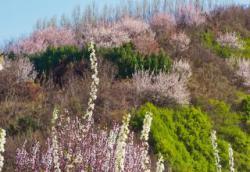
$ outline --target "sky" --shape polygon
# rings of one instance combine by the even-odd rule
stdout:
[[[62,14],[71,15],[72,10],[78,5],[84,8],[94,0],[0,0],[0,45],[9,40],[17,38],[21,36],[25,36],[32,31],[37,20],[46,18],[48,19],[54,16],[60,17]],[[97,0],[99,6],[103,6],[104,4],[108,4],[113,5],[120,0]],[[234,0],[237,2],[243,4],[250,4],[250,0]]]

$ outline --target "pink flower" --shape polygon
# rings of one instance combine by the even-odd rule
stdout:
[[[22,54],[20,53],[27,54],[31,54],[41,52],[46,50],[48,46],[57,47],[65,45],[76,45],[74,33],[70,30],[65,28],[61,28],[49,27],[42,30],[38,30],[32,33],[28,38],[22,39],[19,40],[8,48],[8,51],[12,51],[16,54]]]

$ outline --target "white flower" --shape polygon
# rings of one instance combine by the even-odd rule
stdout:
[[[230,172],[234,172],[235,171],[234,167],[234,163],[233,150],[231,144],[229,144],[229,149],[228,150],[229,156],[229,160]]]
[[[143,171],[150,171],[149,167],[150,161],[150,159],[148,155],[148,142],[149,134],[151,126],[152,120],[152,113],[150,112],[146,112],[143,125],[143,129],[141,135],[141,137],[140,138],[143,143],[143,155],[141,163]]]
[[[238,49],[242,49],[244,48],[244,44],[237,36],[235,32],[228,32],[224,34],[220,34],[216,41],[222,46],[225,47],[223,46],[228,46],[232,48]]]
[[[150,112],[146,112],[145,119],[144,117],[143,129],[141,135],[141,137],[140,137],[142,141],[146,141],[147,142],[148,140],[150,129],[152,121],[152,113]]]
[[[53,162],[54,164],[55,172],[61,172],[59,158],[59,150],[58,141],[57,134],[55,126],[56,125],[56,121],[58,118],[58,114],[59,112],[57,108],[54,108],[52,120],[52,147]]]
[[[6,131],[4,129],[0,129],[0,172],[1,172],[4,164],[4,158],[2,154],[3,152],[4,154],[5,149],[4,151],[4,146],[6,142]]]
[[[215,162],[217,170],[217,172],[221,172],[220,158],[218,148],[217,142],[215,141],[217,141],[216,132],[214,129],[211,133],[211,140],[213,148],[214,158],[215,156]]]
[[[98,72],[97,67],[98,67],[97,63],[97,59],[95,53],[94,44],[92,41],[89,47],[90,55],[91,68],[93,71],[94,72],[91,77],[92,79],[91,87],[90,92],[90,97],[88,101],[88,107],[86,113],[84,117],[84,119],[87,119],[87,121],[92,121],[92,117],[95,106],[95,104],[94,102],[97,98],[97,93],[98,89],[97,88],[99,84]]]
[[[124,170],[124,168],[125,152],[127,137],[128,139],[129,129],[129,123],[131,116],[129,113],[128,115],[124,117],[123,121],[123,125],[121,126],[117,141],[117,144],[115,154],[115,172],[123,172]]]
[[[164,160],[162,155],[160,153],[159,156],[156,166],[156,172],[163,172],[165,168],[164,165]]]

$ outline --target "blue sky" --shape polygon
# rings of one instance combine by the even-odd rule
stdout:
[[[72,10],[79,4],[82,8],[94,0],[0,0],[0,45],[5,41],[25,35],[31,32],[35,24],[38,19],[49,18],[55,16],[60,17],[64,13],[67,15],[71,15]],[[97,0],[98,5],[102,6],[103,4],[107,3],[111,5],[120,0]],[[250,0],[234,0],[237,2],[246,4],[250,4],[249,2]]]

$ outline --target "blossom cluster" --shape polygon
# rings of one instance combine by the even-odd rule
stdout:
[[[6,72],[11,72],[13,73],[15,78],[17,82],[23,82],[32,81],[36,78],[37,74],[37,73],[34,66],[30,61],[28,58],[23,57],[19,57],[14,60],[7,59],[2,62],[2,70],[6,70]]]
[[[58,140],[57,135],[56,131],[57,132],[55,127],[57,119],[58,119],[58,114],[59,112],[57,108],[55,108],[53,112],[52,119],[52,131],[51,129],[52,139],[51,137],[52,142],[51,149],[52,147],[52,152],[54,167],[56,172],[61,172],[59,158],[59,151]]]
[[[63,114],[58,117],[55,134],[57,138],[58,165],[61,171],[98,171],[103,172],[126,171],[143,171],[142,163],[145,152],[142,145],[134,141],[135,137],[129,130],[128,126],[130,117],[129,115],[125,118],[122,126],[115,125],[111,130],[98,128],[99,127],[92,127],[87,130],[86,129],[87,124],[80,118],[69,118],[67,115]],[[37,171],[56,171],[55,157],[53,151],[53,142],[52,140],[54,136],[51,135],[47,140],[46,146],[41,145],[37,141],[32,148],[26,148],[26,141],[23,146],[17,150],[16,161],[17,171],[25,171],[34,169]]]
[[[205,23],[206,19],[200,7],[195,5],[191,3],[189,4],[181,5],[177,7],[177,11],[175,15],[176,20],[178,24],[196,25],[197,26],[202,24]]]
[[[74,45],[76,44],[75,39],[74,32],[69,29],[63,28],[49,27],[47,28],[35,31],[28,37],[23,39],[18,40],[17,42],[7,48],[9,52],[13,52],[16,54],[32,54],[45,51],[49,46],[56,47],[57,47],[65,45]]]
[[[235,72],[237,76],[241,77],[243,82],[243,85],[249,87],[250,85],[250,60],[242,58],[243,59],[240,59],[232,57],[233,58],[231,58],[227,61],[229,65],[233,67],[234,68],[236,72]]]
[[[172,69],[169,73],[161,72],[157,74],[150,73],[149,71],[137,71],[133,76],[133,84],[139,94],[144,93],[157,93],[164,97],[173,98],[177,103],[182,104],[188,104],[189,102],[190,94],[187,88],[187,82],[191,75],[191,68],[188,62],[181,60],[179,61],[175,61],[173,65]]]
[[[0,172],[1,172],[4,165],[4,156],[2,155],[4,152],[5,151],[4,146],[6,142],[6,131],[4,129],[0,129]]]
[[[85,44],[91,41],[93,39],[97,47],[114,47],[122,45],[122,44],[130,41],[131,40],[129,37],[128,33],[125,32],[121,30],[117,30],[114,24],[99,24],[95,26],[88,25],[84,28],[83,33],[82,32],[84,38],[80,42]]]
[[[3,57],[0,53],[0,71],[4,69],[4,55]]]
[[[88,107],[85,116],[83,117],[89,121],[92,121],[92,117],[95,106],[95,103],[94,103],[97,98],[97,89],[99,84],[98,71],[98,67],[97,58],[95,53],[94,44],[92,41],[89,47],[90,55],[91,68],[93,72],[92,77],[91,76],[92,80],[90,94],[90,96],[88,102]]]
[[[190,42],[191,42],[189,37],[183,32],[179,32],[181,33],[173,33],[170,38],[170,43],[173,44],[171,45],[175,47],[177,51],[184,51],[188,49],[189,47]]]
[[[85,26],[82,30],[83,39],[80,43],[87,43],[91,41],[95,42],[96,46],[101,47],[116,47],[128,42],[129,42],[138,36],[142,34],[144,34],[151,31],[150,28],[149,24],[148,24],[142,20],[130,17],[124,17],[122,18],[116,22],[112,23],[105,23],[101,22],[96,24],[97,25],[91,25],[89,24]]]
[[[117,140],[117,142],[115,154],[115,172],[120,172],[124,171],[124,162],[125,160],[126,142],[128,138],[129,132],[129,124],[131,116],[129,113],[128,115],[124,117],[123,121],[123,125],[121,126]]]
[[[229,153],[229,162],[230,172],[235,172],[234,165],[234,161],[233,150],[231,144],[229,144],[228,155]]]
[[[153,116],[152,118],[152,113],[150,112],[146,112],[143,124],[143,129],[141,133],[141,137],[140,138],[143,144],[142,145],[144,150],[143,151],[143,155],[141,163],[142,163],[142,167],[144,172],[150,172],[150,166],[149,168],[150,163],[150,159],[148,153],[149,146],[148,143],[149,134],[151,126],[152,120]]]
[[[157,13],[153,15],[150,21],[150,23],[151,27],[155,29],[158,28],[164,29],[166,31],[170,31],[174,29],[176,25],[176,21],[174,16],[168,13]]]
[[[164,165],[164,160],[162,155],[160,153],[159,156],[156,166],[156,172],[163,172],[165,168]]]
[[[222,34],[221,32],[216,40],[220,45],[224,47],[225,46],[226,46],[237,49],[242,49],[244,46],[243,42],[239,39],[235,32],[229,32]]]
[[[213,150],[214,155],[215,159],[215,163],[217,170],[217,172],[221,172],[221,167],[222,169],[220,162],[220,158],[218,148],[217,141],[216,132],[214,129],[211,133],[211,139]]]

